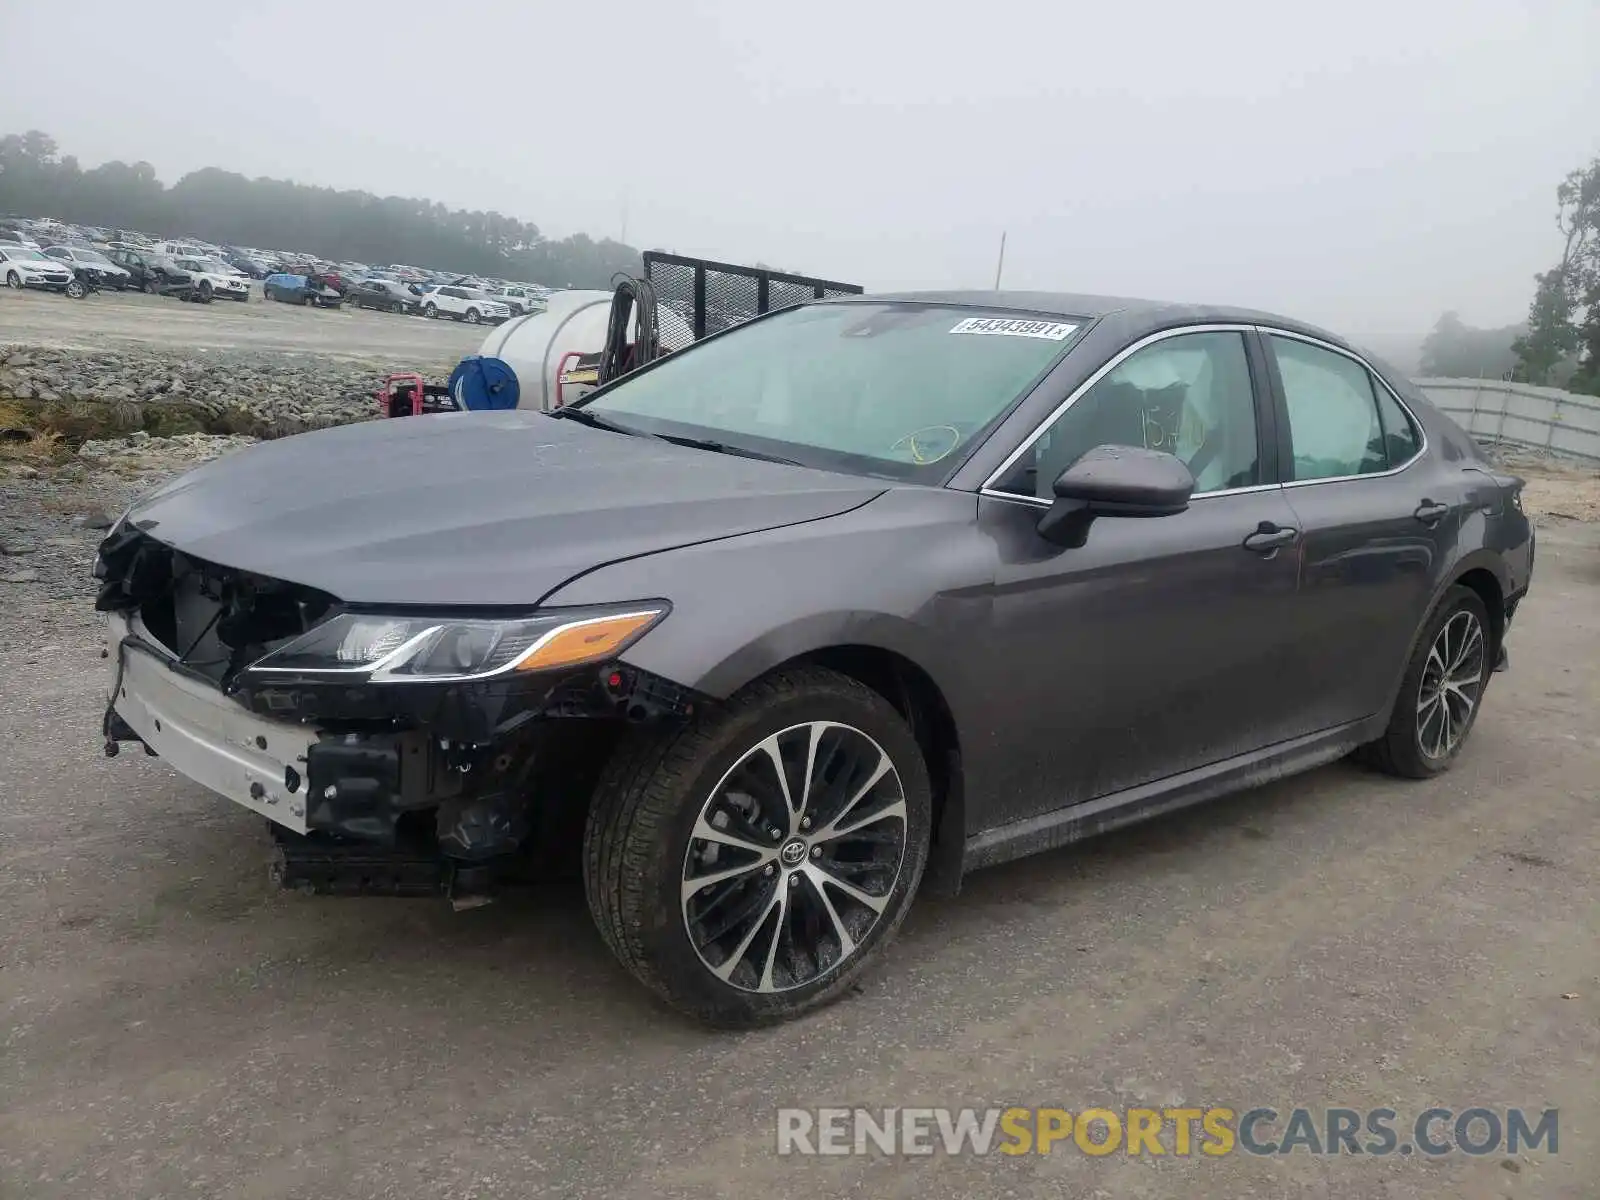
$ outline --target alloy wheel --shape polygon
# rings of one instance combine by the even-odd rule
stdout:
[[[1486,641],[1482,624],[1473,612],[1462,610],[1452,615],[1440,630],[1428,654],[1418,693],[1416,730],[1419,745],[1425,755],[1433,759],[1447,758],[1460,744],[1481,694],[1486,662]]]
[[[908,811],[900,775],[883,747],[861,730],[837,722],[813,721],[779,730],[745,752],[715,785],[696,818],[682,871],[681,910],[688,937],[703,965],[720,980],[742,991],[781,993],[809,984],[854,954],[887,914],[905,861]]]

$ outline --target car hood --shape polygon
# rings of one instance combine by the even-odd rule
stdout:
[[[211,562],[310,586],[355,604],[531,606],[575,576],[614,561],[836,515],[869,502],[886,488],[868,479],[702,451],[595,429],[528,410],[383,419],[268,442],[197,468],[135,504],[125,519],[169,546]]]

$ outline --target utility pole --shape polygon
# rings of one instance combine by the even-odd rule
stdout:
[[[1002,231],[999,247],[999,252],[996,270],[994,290],[1000,290],[1001,279],[1002,275],[1004,262],[1006,241],[1006,232]]]

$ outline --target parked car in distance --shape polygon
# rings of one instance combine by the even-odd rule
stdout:
[[[46,255],[84,271],[95,277],[98,287],[121,291],[131,283],[131,273],[98,250],[72,246],[50,246],[41,251]]]
[[[1327,762],[1351,752],[1384,773],[1423,779],[1449,769],[1469,737],[1533,570],[1535,542],[1517,478],[1500,470],[1404,377],[1322,329],[1256,311],[1033,293],[951,292],[847,298],[784,308],[667,356],[553,413],[507,411],[360,424],[269,442],[206,465],[136,503],[101,544],[96,570],[116,684],[106,728],[281,827],[284,846],[341,844],[365,856],[434,854],[457,888],[554,841],[582,839],[587,900],[604,940],[642,983],[694,1018],[735,1027],[787,1019],[844,995],[892,939],[920,887],[950,891],[964,874]]]
[[[171,241],[162,241],[154,244],[151,248],[152,253],[175,259],[180,257],[193,258],[203,258],[208,256],[210,252],[206,247],[191,242]]]
[[[523,315],[530,312],[541,311],[546,307],[543,297],[527,287],[519,285],[496,285],[483,290],[489,298],[504,303],[512,315]]]
[[[43,290],[64,291],[73,278],[72,270],[60,261],[45,255],[40,251],[13,243],[0,242],[0,278],[12,289],[34,288]]]
[[[422,301],[424,315],[430,319],[443,315],[472,324],[483,322],[498,323],[509,318],[510,310],[505,304],[465,287],[453,285],[441,285],[427,293]]]
[[[356,284],[345,292],[345,300],[359,307],[379,309],[395,313],[412,313],[418,311],[420,304],[419,298],[404,285],[392,280],[377,278],[370,278]]]
[[[230,266],[254,279],[261,279],[271,272],[263,262],[238,248],[226,247],[221,260]]]
[[[203,303],[208,303],[214,298],[219,298],[247,302],[249,297],[249,283],[248,278],[229,268],[219,260],[208,258],[174,257],[173,262],[177,267],[189,275],[196,299]]]
[[[282,272],[267,276],[263,283],[264,298],[282,302],[338,309],[344,298],[342,293],[312,277],[296,273]]]
[[[156,264],[156,256],[145,251],[131,248],[114,248],[107,251],[107,257],[129,274],[129,285],[149,294],[155,294],[162,290],[163,284],[168,281],[163,272]],[[186,274],[183,281],[188,282]]]

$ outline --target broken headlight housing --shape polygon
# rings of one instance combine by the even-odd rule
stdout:
[[[333,681],[404,683],[462,682],[579,666],[615,657],[662,619],[670,608],[662,601],[623,606],[557,610],[525,617],[493,618],[343,612],[251,664],[249,673],[259,676],[286,676]]]

